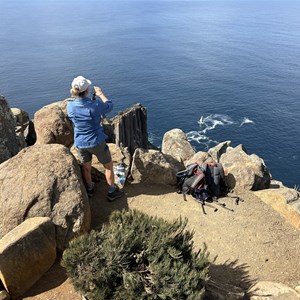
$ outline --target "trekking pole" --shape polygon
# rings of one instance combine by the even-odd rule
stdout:
[[[201,204],[202,210],[205,215],[207,214],[204,207],[205,206],[209,207],[214,209],[214,212],[216,212],[219,210],[217,208],[210,204],[206,203],[203,201]]]
[[[234,212],[234,210],[227,207],[226,208],[226,204],[225,203],[221,203],[219,202],[217,197],[213,197],[212,200],[214,202],[218,205],[224,208],[225,209],[230,210],[228,211]]]
[[[226,204],[225,203],[221,203],[216,200],[215,203],[223,208],[228,210],[232,212],[234,212],[234,210],[227,207],[226,208]]]
[[[201,204],[202,210],[205,215],[207,214],[205,210],[204,206],[210,207],[210,208],[214,209],[214,212],[218,211],[218,209],[212,205],[208,203],[205,202],[205,200],[197,199],[198,198],[193,198],[195,201]]]
[[[235,204],[238,205],[240,201],[241,202],[244,202],[244,198],[243,200],[242,198],[238,196],[233,194],[233,191],[230,191],[230,192],[232,195],[227,194],[227,197],[229,197],[233,199],[235,199]]]
[[[243,201],[245,200],[237,196],[235,196],[231,198],[235,198],[235,204],[238,205],[240,201],[241,202],[245,202]]]

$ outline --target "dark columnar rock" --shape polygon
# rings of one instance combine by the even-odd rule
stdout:
[[[15,121],[9,105],[4,96],[0,96],[0,164],[18,153],[19,149],[18,140],[15,133]]]
[[[124,147],[128,147],[129,152],[132,156],[136,148],[142,148],[147,149],[148,145],[147,119],[147,113],[146,109],[140,104],[135,104],[134,106],[120,113],[112,119],[112,125],[114,129],[115,143],[119,146]]]

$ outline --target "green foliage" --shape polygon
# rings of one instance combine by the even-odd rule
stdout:
[[[101,231],[93,231],[89,234],[81,236],[71,241],[70,246],[64,253],[62,262],[75,288],[90,300],[112,299],[117,300],[133,299],[142,300],[163,299],[167,300],[176,299],[198,300],[204,297],[204,285],[208,278],[208,254],[205,248],[197,253],[193,252],[192,232],[186,230],[187,220],[178,219],[172,223],[166,221],[161,218],[154,218],[135,210],[127,211],[115,211],[111,216],[109,224],[102,227]]]

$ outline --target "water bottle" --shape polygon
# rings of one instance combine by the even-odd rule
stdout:
[[[117,165],[115,169],[115,174],[117,177],[117,184],[123,186],[124,186],[125,182],[125,164],[123,163],[121,163]]]

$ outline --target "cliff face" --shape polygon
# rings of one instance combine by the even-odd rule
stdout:
[[[229,259],[236,258],[240,263],[251,266],[252,276],[289,283],[299,282],[299,270],[294,262],[299,260],[299,239],[294,239],[295,231],[285,223],[285,219],[298,228],[300,223],[299,193],[295,190],[286,188],[279,184],[270,183],[270,175],[263,161],[255,155],[248,155],[243,146],[231,147],[229,141],[224,142],[206,152],[195,152],[180,129],[173,129],[164,136],[162,147],[164,151],[148,150],[147,116],[144,108],[138,104],[107,121],[104,127],[110,130],[109,136],[115,144],[110,147],[114,163],[124,161],[130,169],[132,183],[125,186],[126,196],[113,204],[104,203],[107,191],[101,166],[92,165],[101,175],[98,181],[102,181],[95,195],[88,201],[77,162],[66,147],[56,144],[61,143],[69,147],[72,143],[72,132],[68,126],[64,127],[66,119],[64,109],[49,109],[47,114],[43,114],[46,122],[34,124],[44,130],[38,130],[40,136],[44,131],[47,138],[48,130],[55,134],[55,139],[45,140],[37,145],[23,150],[17,155],[19,150],[15,130],[15,123],[8,104],[4,97],[0,97],[0,158],[0,184],[0,213],[3,217],[2,222],[6,221],[19,222],[10,224],[10,229],[22,223],[24,219],[44,215],[51,216],[53,222],[57,227],[57,236],[63,238],[57,243],[64,249],[66,240],[88,229],[91,218],[92,229],[102,225],[112,210],[137,208],[149,214],[160,215],[165,218],[187,217],[191,226],[196,232],[195,243],[199,248],[205,239],[213,256],[222,257],[222,273]],[[191,162],[202,163],[212,161],[222,162],[226,170],[227,184],[245,200],[232,211],[219,209],[216,214],[208,206],[209,216],[203,216],[198,202],[192,200],[190,195],[187,201],[182,201],[182,195],[177,194],[172,184],[176,184],[176,172]],[[126,160],[122,158],[123,152],[111,149],[123,146],[129,149],[132,155],[128,153]],[[228,202],[228,207],[234,206],[231,197],[221,199]],[[221,272],[215,267],[215,276],[219,279]],[[93,209],[90,217],[89,209],[90,204]],[[281,219],[275,210],[285,217]],[[290,209],[299,209],[298,214]]]

